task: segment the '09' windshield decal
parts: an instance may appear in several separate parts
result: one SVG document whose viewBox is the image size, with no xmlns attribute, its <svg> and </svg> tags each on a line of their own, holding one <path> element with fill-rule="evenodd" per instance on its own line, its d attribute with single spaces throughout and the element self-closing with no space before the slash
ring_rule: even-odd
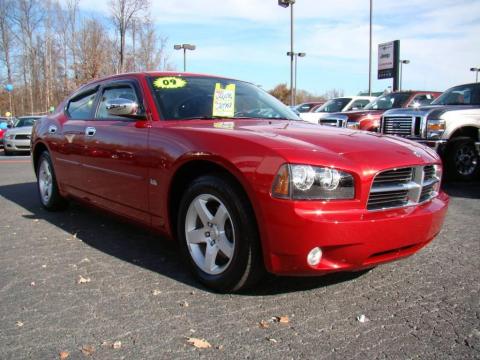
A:
<svg viewBox="0 0 480 360">
<path fill-rule="evenodd" d="M 186 86 L 188 82 L 184 79 L 180 77 L 160 77 L 156 79 L 155 79 L 153 83 L 154 87 L 158 89 L 173 89 L 182 88 Z"/>
</svg>

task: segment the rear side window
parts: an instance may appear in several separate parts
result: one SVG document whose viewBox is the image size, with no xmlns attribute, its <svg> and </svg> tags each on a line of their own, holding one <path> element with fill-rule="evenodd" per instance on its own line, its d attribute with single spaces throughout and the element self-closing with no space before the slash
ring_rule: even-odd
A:
<svg viewBox="0 0 480 360">
<path fill-rule="evenodd" d="M 67 109 L 68 115 L 73 119 L 84 120 L 91 119 L 92 115 L 92 110 L 94 105 L 95 99 L 97 92 L 95 91 L 84 93 L 76 96 L 70 100 Z"/>
<path fill-rule="evenodd" d="M 106 105 L 109 100 L 118 99 L 118 98 L 131 100 L 139 104 L 139 101 L 136 94 L 135 90 L 131 87 L 127 85 L 122 86 L 114 87 L 104 89 L 99 105 L 97 112 L 96 119 L 125 119 L 125 117 L 110 115 L 107 110 Z"/>
</svg>

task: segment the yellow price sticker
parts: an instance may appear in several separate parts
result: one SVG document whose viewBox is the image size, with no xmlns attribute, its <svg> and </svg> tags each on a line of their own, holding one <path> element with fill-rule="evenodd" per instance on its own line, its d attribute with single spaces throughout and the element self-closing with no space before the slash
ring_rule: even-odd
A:
<svg viewBox="0 0 480 360">
<path fill-rule="evenodd" d="M 235 99 L 236 84 L 229 84 L 224 87 L 219 83 L 216 83 L 213 100 L 212 113 L 213 117 L 234 117 Z"/>
<path fill-rule="evenodd" d="M 185 87 L 187 85 L 187 81 L 184 79 L 180 77 L 158 77 L 153 83 L 154 87 L 160 89 L 176 89 Z"/>
</svg>

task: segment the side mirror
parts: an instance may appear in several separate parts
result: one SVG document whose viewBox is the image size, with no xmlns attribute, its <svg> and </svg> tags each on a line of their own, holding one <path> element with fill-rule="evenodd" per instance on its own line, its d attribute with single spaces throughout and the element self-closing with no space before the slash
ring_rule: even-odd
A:
<svg viewBox="0 0 480 360">
<path fill-rule="evenodd" d="M 8 123 L 7 126 L 7 128 L 10 128 L 8 129 L 13 128 L 13 124 L 12 123 Z"/>
<path fill-rule="evenodd" d="M 139 107 L 136 102 L 129 99 L 121 98 L 116 98 L 106 102 L 106 107 L 108 114 L 115 116 L 133 116 L 137 115 L 137 112 Z"/>
</svg>

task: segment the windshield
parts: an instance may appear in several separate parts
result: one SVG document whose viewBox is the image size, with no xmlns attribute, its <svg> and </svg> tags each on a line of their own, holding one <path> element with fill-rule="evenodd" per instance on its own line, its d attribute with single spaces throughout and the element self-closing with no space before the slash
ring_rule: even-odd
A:
<svg viewBox="0 0 480 360">
<path fill-rule="evenodd" d="M 33 118 L 33 117 L 31 118 L 22 118 L 17 121 L 15 125 L 16 128 L 31 126 L 33 126 L 35 122 L 38 118 L 37 117 Z"/>
<path fill-rule="evenodd" d="M 235 119 L 244 118 L 278 119 L 301 120 L 298 116 L 290 109 L 278 100 L 254 85 L 241 81 L 211 77 L 160 76 L 162 77 L 153 77 L 149 79 L 154 95 L 163 117 L 168 120 L 208 119 L 217 118 L 230 118 Z"/>
<path fill-rule="evenodd" d="M 384 95 L 379 97 L 369 104 L 363 109 L 367 110 L 386 110 L 394 108 L 400 108 L 404 107 L 410 96 L 410 93 L 392 93 Z"/>
<path fill-rule="evenodd" d="M 439 97 L 430 104 L 435 105 L 480 105 L 480 84 L 472 84 L 468 85 L 464 85 L 455 87 L 450 89 L 445 92 Z"/>
<path fill-rule="evenodd" d="M 351 101 L 351 98 L 336 98 L 328 101 L 317 109 L 315 111 L 316 113 L 321 112 L 331 113 L 336 112 L 341 112 L 346 105 Z"/>
</svg>

